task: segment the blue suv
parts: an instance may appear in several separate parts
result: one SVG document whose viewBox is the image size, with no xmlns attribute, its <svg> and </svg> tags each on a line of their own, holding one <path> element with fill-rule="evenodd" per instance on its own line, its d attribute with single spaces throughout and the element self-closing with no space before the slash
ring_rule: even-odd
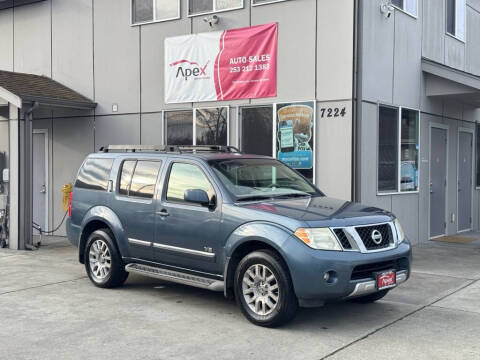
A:
<svg viewBox="0 0 480 360">
<path fill-rule="evenodd" d="M 223 291 L 226 297 L 235 298 L 246 318 L 257 325 L 272 327 L 286 323 L 293 318 L 299 306 L 308 307 L 320 306 L 330 300 L 349 299 L 363 303 L 372 302 L 384 297 L 388 291 L 407 280 L 410 274 L 411 248 L 399 222 L 393 214 L 377 208 L 327 197 L 297 172 L 279 161 L 268 157 L 244 154 L 232 147 L 218 146 L 109 146 L 86 158 L 78 173 L 71 196 L 67 231 L 69 239 L 78 249 L 79 261 L 85 265 L 88 276 L 97 287 L 110 288 L 122 285 L 130 272 L 216 291 Z"/>
</svg>

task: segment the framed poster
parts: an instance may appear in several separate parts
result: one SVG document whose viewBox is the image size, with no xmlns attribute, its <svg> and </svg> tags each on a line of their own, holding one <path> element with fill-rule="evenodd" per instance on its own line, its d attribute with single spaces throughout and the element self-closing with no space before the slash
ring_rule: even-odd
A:
<svg viewBox="0 0 480 360">
<path fill-rule="evenodd" d="M 298 171 L 313 183 L 314 181 L 314 160 L 315 153 L 314 148 L 315 101 L 309 101 L 307 102 L 281 103 L 276 105 L 276 126 L 277 132 L 276 151 L 278 159 Z"/>
</svg>

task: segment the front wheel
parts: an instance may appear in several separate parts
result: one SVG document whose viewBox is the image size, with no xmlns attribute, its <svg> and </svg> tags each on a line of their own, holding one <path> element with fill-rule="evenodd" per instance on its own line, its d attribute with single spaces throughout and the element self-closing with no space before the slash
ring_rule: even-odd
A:
<svg viewBox="0 0 480 360">
<path fill-rule="evenodd" d="M 286 323 L 293 319 L 296 313 L 298 306 L 298 301 L 294 292 L 290 276 L 287 268 L 283 261 L 276 253 L 266 250 L 259 250 L 251 253 L 245 256 L 240 262 L 236 270 L 235 277 L 235 296 L 245 317 L 254 324 L 266 327 L 275 327 Z"/>
<path fill-rule="evenodd" d="M 88 276 L 94 285 L 103 288 L 112 288 L 120 286 L 126 281 L 128 274 L 124 269 L 123 262 L 119 253 L 116 248 L 113 235 L 108 229 L 100 229 L 92 233 L 88 239 L 85 251 L 85 265 Z"/>
</svg>

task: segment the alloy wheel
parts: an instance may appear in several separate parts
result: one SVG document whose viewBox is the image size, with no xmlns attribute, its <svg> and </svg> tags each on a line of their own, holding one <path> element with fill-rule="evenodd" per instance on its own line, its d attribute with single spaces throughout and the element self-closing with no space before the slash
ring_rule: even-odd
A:
<svg viewBox="0 0 480 360">
<path fill-rule="evenodd" d="M 101 281 L 105 279 L 110 273 L 111 269 L 111 256 L 110 251 L 106 242 L 102 240 L 98 239 L 93 242 L 90 248 L 89 254 L 89 258 L 90 270 L 92 275 L 97 281 Z"/>
<path fill-rule="evenodd" d="M 255 314 L 265 316 L 273 312 L 279 303 L 279 285 L 277 279 L 270 268 L 262 264 L 255 264 L 250 266 L 244 274 L 242 282 L 242 290 L 245 302 Z"/>
</svg>

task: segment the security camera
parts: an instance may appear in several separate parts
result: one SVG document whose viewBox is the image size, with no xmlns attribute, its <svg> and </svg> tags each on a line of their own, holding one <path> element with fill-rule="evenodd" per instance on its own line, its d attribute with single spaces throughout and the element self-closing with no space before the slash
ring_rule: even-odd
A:
<svg viewBox="0 0 480 360">
<path fill-rule="evenodd" d="M 210 27 L 214 27 L 212 26 L 218 24 L 219 20 L 219 17 L 216 15 L 214 15 L 210 17 L 206 17 L 202 20 L 204 20 L 204 22 L 209 23 Z"/>
<path fill-rule="evenodd" d="M 380 11 L 386 19 L 389 19 L 391 16 L 394 10 L 394 8 L 390 0 L 386 0 L 388 1 L 384 1 L 380 6 Z"/>
</svg>

